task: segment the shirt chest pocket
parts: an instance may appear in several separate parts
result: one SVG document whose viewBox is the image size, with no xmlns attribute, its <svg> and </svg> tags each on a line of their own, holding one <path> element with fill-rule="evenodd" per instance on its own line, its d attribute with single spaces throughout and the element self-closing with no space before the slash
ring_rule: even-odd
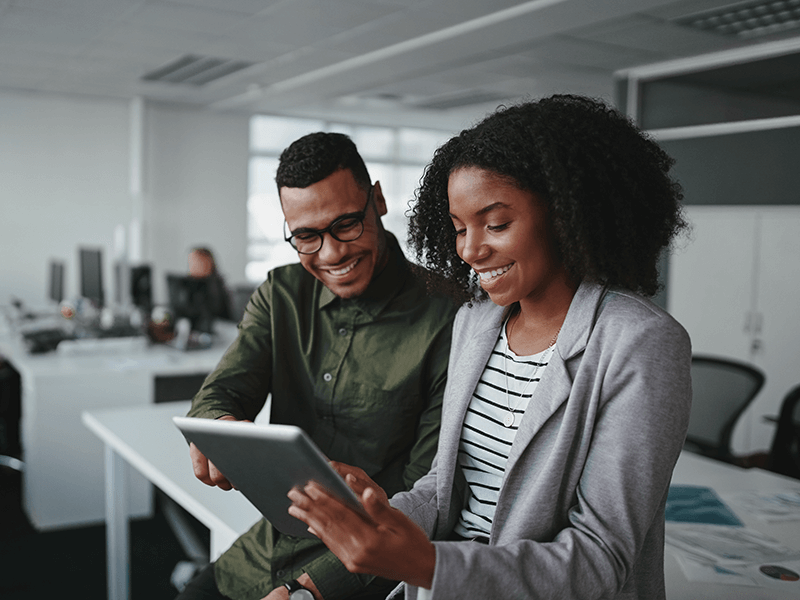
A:
<svg viewBox="0 0 800 600">
<path fill-rule="evenodd" d="M 419 395 L 416 390 L 385 390 L 365 385 L 359 385 L 351 388 L 336 396 L 331 406 L 333 419 L 339 431 L 345 435 L 363 441 L 372 440 L 380 447 L 414 434 L 422 407 Z"/>
</svg>

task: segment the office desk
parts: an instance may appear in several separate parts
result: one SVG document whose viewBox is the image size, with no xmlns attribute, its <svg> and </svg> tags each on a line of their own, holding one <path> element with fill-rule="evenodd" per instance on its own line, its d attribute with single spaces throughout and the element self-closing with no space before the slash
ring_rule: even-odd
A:
<svg viewBox="0 0 800 600">
<path fill-rule="evenodd" d="M 194 477 L 187 444 L 180 432 L 171 421 L 173 416 L 185 415 L 189 408 L 190 402 L 173 402 L 165 404 L 98 411 L 84 412 L 82 419 L 85 425 L 105 443 L 107 539 L 107 557 L 109 600 L 125 600 L 128 596 L 128 537 L 126 503 L 126 483 L 130 465 L 163 491 L 211 530 L 210 555 L 213 561 L 240 535 L 252 526 L 261 515 L 240 493 L 233 491 L 227 492 L 207 486 Z"/>
<path fill-rule="evenodd" d="M 122 507 L 125 466 L 126 461 L 132 465 L 211 530 L 211 555 L 214 559 L 258 518 L 258 513 L 240 494 L 227 492 L 206 486 L 193 477 L 185 441 L 171 421 L 172 416 L 183 414 L 188 410 L 189 403 L 172 403 L 163 405 L 139 407 L 84 413 L 84 423 L 106 443 L 107 469 L 109 584 L 117 587 L 109 599 L 123 599 L 127 597 L 127 518 Z M 720 493 L 757 490 L 762 491 L 785 489 L 800 490 L 800 481 L 784 477 L 759 469 L 743 469 L 685 452 L 679 460 L 673 475 L 673 483 L 709 486 Z M 788 586 L 785 594 L 773 588 L 760 588 L 690 582 L 685 577 L 671 548 L 667 547 L 665 559 L 665 574 L 668 600 L 729 600 L 733 598 L 746 598 L 754 600 L 796 600 L 800 595 L 800 584 Z M 800 549 L 800 521 L 767 524 L 732 506 L 745 525 L 762 532 L 793 548 Z"/>
<path fill-rule="evenodd" d="M 81 422 L 81 411 L 113 407 L 151 404 L 154 400 L 154 383 L 157 377 L 209 373 L 236 336 L 236 326 L 231 323 L 218 323 L 214 345 L 208 349 L 183 352 L 162 344 L 125 352 L 61 354 L 57 351 L 38 355 L 28 354 L 19 336 L 10 331 L 0 334 L 0 352 L 22 375 L 22 407 L 21 436 L 25 465 L 22 484 L 23 507 L 33 525 L 39 530 L 100 523 L 104 520 L 103 444 L 94 436 L 89 434 Z M 134 473 L 129 484 L 131 514 L 141 516 L 152 514 L 152 490 L 147 480 Z"/>
<path fill-rule="evenodd" d="M 678 484 L 689 484 L 711 487 L 721 496 L 730 492 L 792 490 L 800 490 L 800 481 L 756 468 L 744 469 L 687 452 L 683 452 L 674 470 L 672 482 Z M 687 581 L 672 549 L 667 545 L 665 560 L 666 591 L 668 600 L 728 600 L 742 598 L 750 600 L 797 600 L 800 596 L 800 582 L 787 583 L 785 592 L 773 587 L 761 587 L 722 585 Z M 759 531 L 794 549 L 800 550 L 800 520 L 768 523 L 729 503 L 730 507 L 744 523 L 748 527 Z"/>
</svg>

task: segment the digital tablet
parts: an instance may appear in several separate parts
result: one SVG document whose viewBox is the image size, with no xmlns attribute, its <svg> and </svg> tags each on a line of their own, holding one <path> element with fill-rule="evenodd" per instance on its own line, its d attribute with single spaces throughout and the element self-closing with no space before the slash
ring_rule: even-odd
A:
<svg viewBox="0 0 800 600">
<path fill-rule="evenodd" d="M 188 417 L 173 417 L 173 421 L 187 440 L 194 443 L 198 448 L 235 487 L 282 533 L 305 538 L 316 538 L 307 529 L 306 524 L 288 514 L 291 502 L 286 495 L 292 487 L 304 485 L 310 481 L 315 481 L 358 511 L 365 512 L 359 500 L 340 475 L 332 468 L 323 454 L 303 430 L 296 426 L 253 423 Z"/>
</svg>

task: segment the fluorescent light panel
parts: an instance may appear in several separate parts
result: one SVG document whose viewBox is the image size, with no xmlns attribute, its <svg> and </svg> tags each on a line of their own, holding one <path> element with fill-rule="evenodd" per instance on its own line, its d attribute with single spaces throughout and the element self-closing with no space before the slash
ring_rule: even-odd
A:
<svg viewBox="0 0 800 600">
<path fill-rule="evenodd" d="M 795 28 L 800 26 L 800 0 L 759 0 L 738 3 L 724 7 L 680 17 L 672 20 L 678 24 L 692 28 L 740 38 L 750 38 Z"/>
</svg>

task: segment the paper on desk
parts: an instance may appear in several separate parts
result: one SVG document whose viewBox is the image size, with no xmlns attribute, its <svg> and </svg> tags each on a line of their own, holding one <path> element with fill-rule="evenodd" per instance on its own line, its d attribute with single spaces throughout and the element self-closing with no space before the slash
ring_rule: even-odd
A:
<svg viewBox="0 0 800 600">
<path fill-rule="evenodd" d="M 689 524 L 667 523 L 666 530 L 666 543 L 700 561 L 709 562 L 725 567 L 748 564 L 774 564 L 782 561 L 800 559 L 800 551 L 792 549 L 769 537 L 755 530 L 743 527 L 736 527 L 702 524 Z"/>
<path fill-rule="evenodd" d="M 694 582 L 704 582 L 708 583 L 753 586 L 758 586 L 759 582 L 746 574 L 739 571 L 736 567 L 730 568 L 722 567 L 716 564 L 698 560 L 684 553 L 677 553 L 676 558 L 687 580 Z"/>
<path fill-rule="evenodd" d="M 780 490 L 768 492 L 744 492 L 725 494 L 726 499 L 747 511 L 763 521 L 772 522 L 800 520 L 800 491 L 788 490 Z"/>
<path fill-rule="evenodd" d="M 713 489 L 703 486 L 676 484 L 672 484 L 669 488 L 665 511 L 666 522 L 698 523 L 735 526 L 743 526 L 742 522 L 738 517 L 719 497 Z"/>
<path fill-rule="evenodd" d="M 778 578 L 767 575 L 760 564 L 751 564 L 735 566 L 723 566 L 698 560 L 680 552 L 676 558 L 687 580 L 697 582 L 767 588 L 784 591 L 790 590 L 800 598 L 800 581 L 793 578 Z M 786 572 L 797 574 L 800 573 L 800 561 L 796 560 L 792 561 L 784 559 L 777 563 L 769 565 L 767 569 L 776 567 Z"/>
</svg>

